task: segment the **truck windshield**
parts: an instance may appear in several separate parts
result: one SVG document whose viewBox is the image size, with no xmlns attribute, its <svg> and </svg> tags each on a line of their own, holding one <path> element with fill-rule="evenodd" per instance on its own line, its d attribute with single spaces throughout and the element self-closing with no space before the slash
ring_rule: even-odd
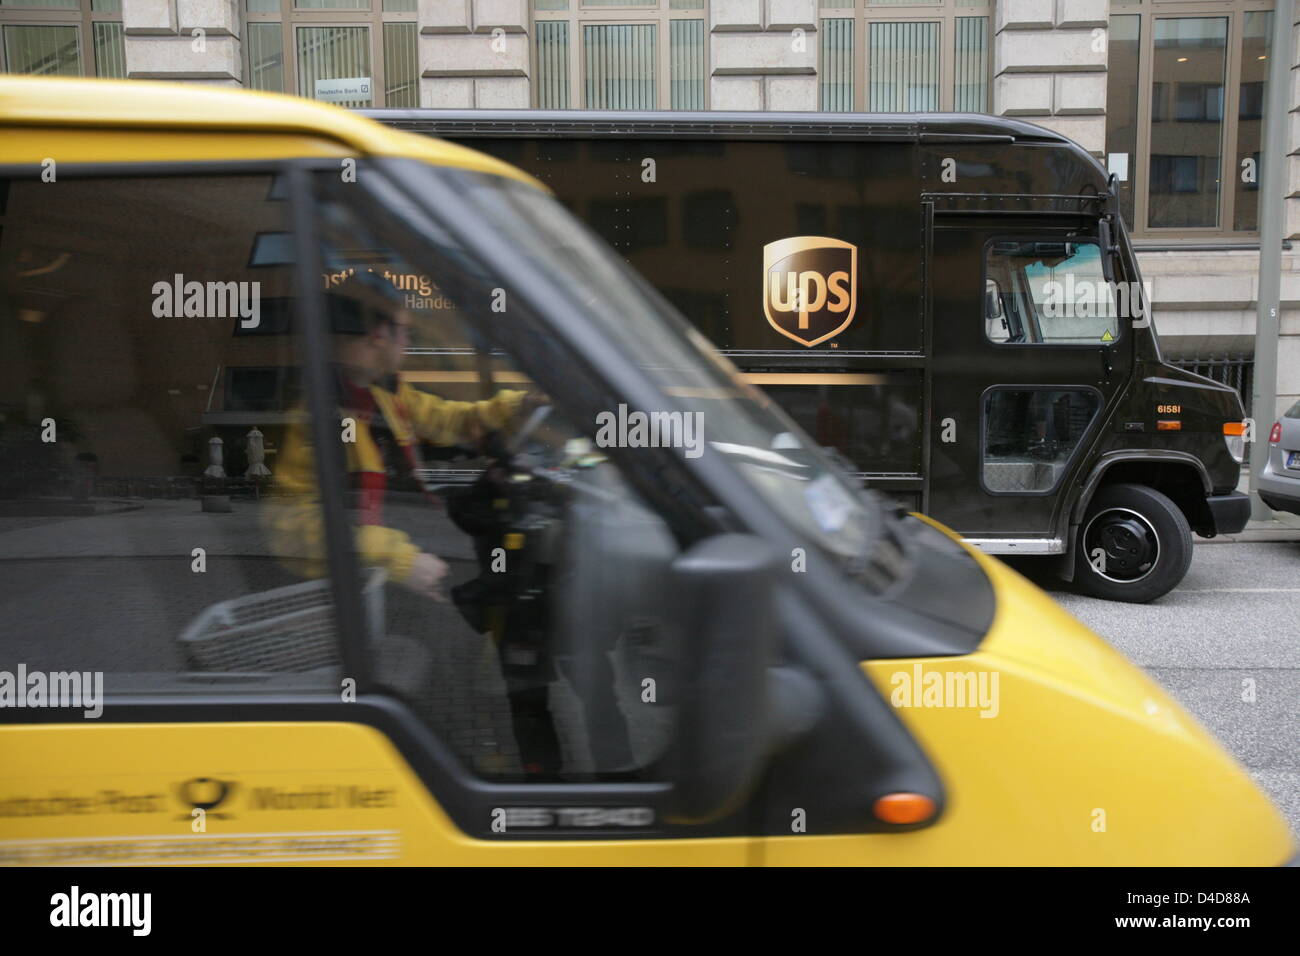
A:
<svg viewBox="0 0 1300 956">
<path fill-rule="evenodd" d="M 508 237 L 514 252 L 523 256 L 582 315 L 582 319 L 658 383 L 670 411 L 690 415 L 700 424 L 702 453 L 720 454 L 802 535 L 847 561 L 859 560 L 872 545 L 881 516 L 878 507 L 769 398 L 739 378 L 739 372 L 598 237 L 553 198 L 528 185 L 497 176 L 445 168 L 421 167 L 415 176 L 440 178 L 442 188 L 422 190 L 418 182 L 409 183 L 417 194 L 445 196 L 447 184 L 468 215 Z"/>
</svg>

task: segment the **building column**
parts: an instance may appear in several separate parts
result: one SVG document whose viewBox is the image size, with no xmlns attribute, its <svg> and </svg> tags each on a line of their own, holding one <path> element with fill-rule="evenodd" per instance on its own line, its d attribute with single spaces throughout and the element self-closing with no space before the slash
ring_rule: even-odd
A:
<svg viewBox="0 0 1300 956">
<path fill-rule="evenodd" d="M 1108 15 L 1108 0 L 997 0 L 995 12 L 993 114 L 1018 117 L 1066 135 L 1099 157 L 1105 152 L 1105 124 Z"/>
<path fill-rule="evenodd" d="M 190 81 L 238 87 L 242 85 L 241 22 L 236 0 L 123 0 L 122 6 L 126 72 L 127 78 Z"/>
<path fill-rule="evenodd" d="M 745 110 L 810 111 L 818 109 L 817 56 L 817 0 L 711 0 L 710 7 L 710 33 L 712 72 L 710 80 L 710 108 L 716 110 Z"/>
<path fill-rule="evenodd" d="M 420 106 L 440 108 L 527 109 L 531 104 L 529 74 L 529 17 L 527 0 L 419 0 L 419 24 Z"/>
<path fill-rule="evenodd" d="M 1291 32 L 1288 134 L 1288 177 L 1283 224 L 1283 236 L 1291 240 L 1293 247 L 1289 253 L 1284 252 L 1280 302 L 1280 335 L 1278 347 L 1277 414 L 1279 415 L 1300 399 L 1300 5 L 1296 5 Z M 1272 421 L 1261 423 L 1265 429 Z"/>
<path fill-rule="evenodd" d="M 1293 240 L 1300 240 L 1300 4 L 1295 4 L 1295 20 L 1291 32 L 1292 43 L 1290 52 L 1291 58 L 1288 130 L 1288 177 L 1283 235 Z M 1286 299 L 1286 277 L 1284 276 L 1283 298 Z"/>
</svg>

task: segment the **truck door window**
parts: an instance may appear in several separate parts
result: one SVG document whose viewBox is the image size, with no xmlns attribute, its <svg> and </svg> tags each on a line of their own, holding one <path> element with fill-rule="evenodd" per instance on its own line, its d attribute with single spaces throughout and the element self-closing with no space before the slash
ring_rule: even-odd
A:
<svg viewBox="0 0 1300 956">
<path fill-rule="evenodd" d="M 1117 302 L 1114 289 L 1104 276 L 1099 245 L 1089 241 L 998 239 L 988 245 L 986 259 L 985 327 L 988 340 L 1000 344 L 1087 345 L 1107 346 L 1115 341 L 1119 333 Z M 995 287 L 1004 320 L 992 320 L 990 295 Z"/>
<path fill-rule="evenodd" d="M 987 491 L 998 493 L 1046 493 L 1055 489 L 1067 465 L 1096 414 L 1100 403 L 1098 393 L 1089 389 L 1005 388 L 992 388 L 985 393 L 984 421 L 983 482 Z"/>
</svg>

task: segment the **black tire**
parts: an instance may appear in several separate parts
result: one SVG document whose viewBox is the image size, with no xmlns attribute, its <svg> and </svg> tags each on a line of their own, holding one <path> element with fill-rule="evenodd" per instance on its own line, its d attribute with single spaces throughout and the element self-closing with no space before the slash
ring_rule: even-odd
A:
<svg viewBox="0 0 1300 956">
<path fill-rule="evenodd" d="M 1190 527 L 1184 514 L 1167 496 L 1149 486 L 1134 484 L 1115 484 L 1102 487 L 1090 503 L 1076 539 L 1075 582 L 1081 591 L 1098 598 L 1135 603 L 1146 603 L 1169 592 L 1183 579 L 1190 565 L 1193 547 Z"/>
</svg>

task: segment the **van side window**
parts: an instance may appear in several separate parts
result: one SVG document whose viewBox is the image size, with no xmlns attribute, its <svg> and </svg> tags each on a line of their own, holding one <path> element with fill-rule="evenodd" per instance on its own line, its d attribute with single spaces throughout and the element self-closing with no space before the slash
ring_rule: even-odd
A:
<svg viewBox="0 0 1300 956">
<path fill-rule="evenodd" d="M 1136 308 L 1136 303 L 1128 303 L 1124 294 L 1104 278 L 1099 245 L 1093 242 L 999 239 L 987 247 L 984 313 L 985 329 L 989 341 L 999 344 L 1076 345 L 1109 345 L 1119 336 L 1118 316 Z"/>
<path fill-rule="evenodd" d="M 317 505 L 300 488 L 279 480 L 287 432 L 304 426 L 297 338 L 290 321 L 293 292 L 287 206 L 267 175 L 82 178 L 60 174 L 57 182 L 0 179 L 0 350 L 0 668 L 100 674 L 107 695 L 139 691 L 189 693 L 307 690 L 338 695 L 341 673 L 330 590 L 323 570 Z M 266 534 L 264 518 L 271 507 L 298 510 L 305 534 L 290 542 Z"/>
<path fill-rule="evenodd" d="M 611 408 L 598 383 L 573 367 L 563 396 L 544 393 L 533 380 L 538 365 L 554 361 L 554 340 L 539 338 L 527 304 L 510 281 L 447 234 L 422 259 L 396 246 L 403 233 L 345 190 L 319 205 L 321 253 L 327 274 L 345 276 L 325 297 L 341 417 L 356 421 L 355 433 L 342 437 L 348 519 L 353 526 L 370 632 L 368 659 L 383 690 L 401 699 L 476 776 L 499 782 L 652 779 L 671 739 L 676 681 L 671 676 L 679 633 L 674 613 L 672 564 L 681 549 L 660 514 L 631 487 L 574 396 Z M 280 460 L 280 476 L 310 480 L 312 448 L 291 434 Z M 298 535 L 294 514 L 271 526 L 287 548 Z M 400 290 L 404 276 L 416 276 L 431 294 L 413 298 Z"/>
<path fill-rule="evenodd" d="M 1091 389 L 992 388 L 985 395 L 983 481 L 988 491 L 996 493 L 1045 493 L 1054 489 L 1098 410 L 1100 397 Z"/>
</svg>

